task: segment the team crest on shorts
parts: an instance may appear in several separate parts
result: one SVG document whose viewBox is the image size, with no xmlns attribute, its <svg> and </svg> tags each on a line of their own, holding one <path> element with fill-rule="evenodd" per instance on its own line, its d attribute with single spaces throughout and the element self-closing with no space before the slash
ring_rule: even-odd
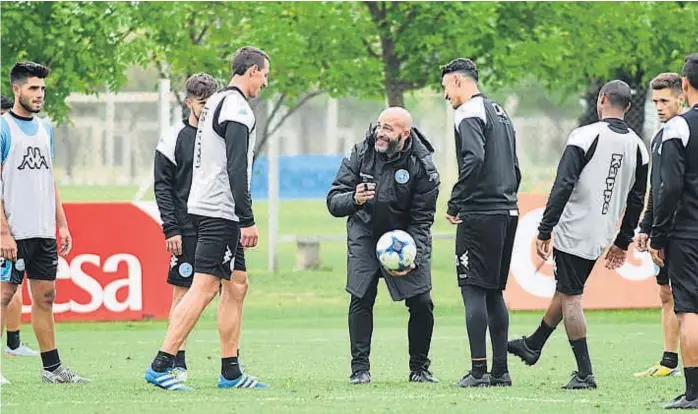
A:
<svg viewBox="0 0 698 414">
<path fill-rule="evenodd" d="M 181 277 L 187 278 L 191 276 L 193 272 L 193 268 L 191 264 L 185 262 L 179 265 L 179 273 Z"/>
<path fill-rule="evenodd" d="M 408 182 L 410 177 L 408 171 L 404 169 L 400 169 L 395 172 L 395 181 L 400 184 L 404 184 Z"/>
<path fill-rule="evenodd" d="M 25 270 L 25 264 L 24 259 L 21 259 L 21 258 L 17 260 L 15 264 L 15 267 L 17 271 L 22 272 Z"/>
</svg>

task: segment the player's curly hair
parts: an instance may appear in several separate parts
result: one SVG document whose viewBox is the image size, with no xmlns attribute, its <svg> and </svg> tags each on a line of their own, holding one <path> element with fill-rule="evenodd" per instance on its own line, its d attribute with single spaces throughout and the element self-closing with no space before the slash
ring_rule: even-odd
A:
<svg viewBox="0 0 698 414">
<path fill-rule="evenodd" d="M 468 77 L 472 79 L 477 83 L 479 79 L 479 72 L 475 63 L 471 59 L 465 58 L 457 58 L 442 67 L 442 77 L 447 74 L 452 73 L 458 73 Z"/>
<path fill-rule="evenodd" d="M 186 82 L 186 98 L 193 97 L 200 99 L 206 99 L 215 93 L 218 87 L 217 81 L 210 75 L 206 73 L 198 73 L 189 77 Z"/>
<path fill-rule="evenodd" d="M 26 80 L 32 77 L 37 77 L 43 79 L 49 76 L 50 72 L 49 68 L 43 65 L 33 62 L 25 61 L 27 62 L 18 62 L 11 68 L 9 76 L 10 76 L 10 84 L 22 84 L 26 82 Z"/>
<path fill-rule="evenodd" d="M 8 97 L 4 95 L 2 95 L 0 101 L 1 99 L 1 104 L 0 109 L 5 110 L 13 109 L 11 108 L 14 106 L 14 102 Z"/>
</svg>

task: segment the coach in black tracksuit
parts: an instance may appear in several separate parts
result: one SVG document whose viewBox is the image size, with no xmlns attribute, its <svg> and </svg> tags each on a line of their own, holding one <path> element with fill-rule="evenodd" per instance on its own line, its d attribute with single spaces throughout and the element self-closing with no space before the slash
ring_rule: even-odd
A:
<svg viewBox="0 0 698 414">
<path fill-rule="evenodd" d="M 370 383 L 369 359 L 373 322 L 373 310 L 379 277 L 384 277 L 393 301 L 405 300 L 410 313 L 408 329 L 410 361 L 410 382 L 438 382 L 428 370 L 430 363 L 428 356 L 434 322 L 431 289 L 431 236 L 430 229 L 433 224 L 440 181 L 438 173 L 432 161 L 433 148 L 417 129 L 411 129 L 411 116 L 403 108 L 389 108 L 380 115 L 376 129 L 369 130 L 365 139 L 355 145 L 349 157 L 344 159 L 327 197 L 328 210 L 335 218 L 348 216 L 347 227 L 348 269 L 346 290 L 350 293 L 349 324 L 352 359 L 351 383 Z M 415 267 L 404 275 L 390 274 L 380 265 L 375 252 L 377 241 L 385 232 L 397 229 L 404 230 L 414 238 L 417 248 Z"/>
</svg>

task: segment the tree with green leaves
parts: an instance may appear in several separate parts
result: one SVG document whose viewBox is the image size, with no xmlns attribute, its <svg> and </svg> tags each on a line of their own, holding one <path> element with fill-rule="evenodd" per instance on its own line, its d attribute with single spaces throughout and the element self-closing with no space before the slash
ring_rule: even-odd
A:
<svg viewBox="0 0 698 414">
<path fill-rule="evenodd" d="M 3 2 L 0 5 L 2 20 L 0 52 L 2 56 L 2 90 L 4 95 L 12 95 L 9 83 L 9 70 L 15 62 L 27 60 L 43 64 L 51 69 L 51 74 L 47 80 L 47 88 L 45 110 L 57 124 L 67 122 L 69 111 L 65 98 L 71 93 L 95 93 L 109 89 L 115 92 L 126 81 L 124 73 L 127 65 L 144 63 L 147 55 L 135 32 L 139 24 L 135 13 L 139 4 L 127 2 Z"/>
<path fill-rule="evenodd" d="M 377 90 L 365 81 L 365 77 L 357 68 L 371 67 L 367 58 L 360 55 L 363 46 L 353 34 L 349 10 L 329 3 L 231 2 L 193 3 L 185 2 L 169 3 L 154 2 L 142 4 L 141 13 L 152 17 L 145 26 L 144 33 L 152 59 L 158 65 L 162 75 L 171 78 L 175 85 L 181 84 L 190 74 L 206 71 L 224 84 L 230 80 L 230 60 L 236 49 L 245 45 L 254 45 L 266 51 L 271 57 L 270 86 L 253 106 L 262 102 L 272 107 L 261 115 L 256 154 L 263 148 L 269 137 L 280 128 L 284 121 L 311 99 L 323 93 L 338 96 L 350 94 L 360 95 L 366 90 Z"/>
<path fill-rule="evenodd" d="M 574 2 L 570 3 L 512 3 L 510 11 L 523 15 L 529 10 L 531 30 L 525 31 L 521 40 L 510 45 L 512 53 L 508 65 L 515 67 L 526 66 L 533 74 L 552 88 L 559 88 L 574 94 L 584 90 L 583 98 L 587 106 L 579 120 L 582 125 L 597 121 L 596 100 L 600 87 L 609 80 L 620 79 L 628 83 L 635 92 L 630 111 L 626 118 L 633 129 L 641 135 L 644 122 L 644 106 L 648 90 L 648 81 L 661 72 L 680 71 L 684 56 L 698 49 L 698 43 L 694 22 L 698 21 L 698 4 L 687 2 Z"/>
</svg>

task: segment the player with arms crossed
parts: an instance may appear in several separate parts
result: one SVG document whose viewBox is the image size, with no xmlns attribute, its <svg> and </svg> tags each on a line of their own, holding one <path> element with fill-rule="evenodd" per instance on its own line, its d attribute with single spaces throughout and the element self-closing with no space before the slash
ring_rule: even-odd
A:
<svg viewBox="0 0 698 414">
<path fill-rule="evenodd" d="M 157 145 L 154 161 L 154 189 L 156 201 L 161 217 L 163 230 L 165 234 L 165 249 L 171 254 L 170 265 L 167 282 L 173 286 L 173 292 L 170 316 L 182 297 L 191 286 L 194 267 L 194 259 L 197 241 L 195 227 L 187 212 L 187 202 L 191 186 L 195 141 L 200 114 L 207 100 L 217 90 L 217 84 L 214 78 L 206 73 L 192 75 L 186 82 L 186 97 L 185 102 L 190 111 L 189 117 L 167 135 L 163 136 Z M 180 380 L 187 380 L 187 370 L 184 341 L 176 355 L 173 372 Z"/>
<path fill-rule="evenodd" d="M 507 352 L 509 317 L 503 295 L 507 283 L 518 219 L 518 190 L 521 178 L 516 151 L 516 139 L 513 124 L 503 108 L 478 91 L 478 71 L 472 60 L 460 58 L 450 62 L 442 69 L 442 83 L 445 97 L 454 109 L 455 134 L 459 178 L 453 189 L 446 217 L 451 224 L 457 225 L 456 244 L 456 269 L 466 314 L 466 324 L 470 345 L 472 369 L 456 384 L 460 387 L 509 386 L 513 383 L 508 371 Z M 493 363 L 491 374 L 487 376 L 486 335 L 488 327 L 492 344 Z"/>
<path fill-rule="evenodd" d="M 557 175 L 540 224 L 536 247 L 538 255 L 546 261 L 552 253 L 554 274 L 557 281 L 556 291 L 540 325 L 533 335 L 509 342 L 508 351 L 520 357 L 527 365 L 534 365 L 539 359 L 543 346 L 557 325 L 563 320 L 578 367 L 563 389 L 592 389 L 597 387 L 587 347 L 587 329 L 582 307 L 582 296 L 585 284 L 597 260 L 610 244 L 606 259 L 607 269 L 618 269 L 625 261 L 627 248 L 631 242 L 643 208 L 647 182 L 649 156 L 642 140 L 628 126 L 623 117 L 630 107 L 631 89 L 625 82 L 615 80 L 603 85 L 596 102 L 600 122 L 572 130 L 557 170 Z M 614 239 L 621 216 L 622 220 L 620 231 Z"/>
<path fill-rule="evenodd" d="M 266 388 L 267 386 L 241 370 L 238 360 L 239 327 L 242 309 L 235 269 L 235 258 L 239 243 L 245 248 L 255 248 L 258 241 L 258 231 L 255 224 L 249 190 L 256 133 L 256 119 L 247 100 L 258 96 L 262 89 L 267 86 L 270 61 L 266 53 L 254 47 L 244 47 L 235 52 L 232 61 L 233 77 L 228 87 L 214 94 L 208 99 L 200 116 L 195 146 L 192 184 L 187 206 L 197 230 L 193 285 L 184 295 L 172 313 L 166 337 L 159 352 L 145 374 L 146 381 L 163 389 L 177 391 L 191 390 L 172 371 L 175 355 L 188 336 L 203 311 L 220 290 L 221 294 L 218 310 L 218 325 L 221 347 L 221 374 L 218 381 L 218 388 Z"/>
<path fill-rule="evenodd" d="M 679 334 L 678 321 L 674 311 L 674 304 L 670 287 L 667 266 L 661 267 L 656 266 L 656 280 L 659 287 L 659 295 L 661 303 L 662 326 L 664 338 L 664 352 L 661 361 L 642 372 L 636 373 L 635 376 L 642 377 L 646 376 L 659 377 L 679 375 L 678 362 Z M 659 119 L 663 124 L 681 113 L 684 100 L 682 93 L 681 78 L 678 73 L 664 73 L 659 75 L 651 81 L 652 99 Z M 654 200 L 658 198 L 658 193 L 661 186 L 660 171 L 660 150 L 663 133 L 663 128 L 657 132 L 651 143 L 651 166 L 650 181 L 651 187 L 646 211 L 640 225 L 640 231 L 634 240 L 639 251 L 646 252 L 656 207 Z"/>
<path fill-rule="evenodd" d="M 7 345 L 5 349 L 5 355 L 9 357 L 20 356 L 39 356 L 38 352 L 31 349 L 20 341 L 20 328 L 22 308 L 22 284 L 17 285 L 17 291 L 13 297 L 7 309 L 6 330 L 7 328 Z M 3 94 L 1 97 L 0 116 L 4 114 L 13 108 L 14 102 Z M 0 256 L 0 272 L 11 272 L 11 263 L 6 261 Z"/>
<path fill-rule="evenodd" d="M 664 407 L 668 409 L 698 409 L 698 52 L 686 57 L 683 69 L 682 88 L 686 99 L 691 107 L 686 113 L 673 117 L 664 127 L 660 152 L 660 173 L 661 181 L 658 196 L 654 201 L 656 205 L 653 225 L 650 237 L 650 252 L 655 263 L 662 267 L 667 266 L 674 302 L 674 308 L 679 324 L 681 352 L 686 384 L 686 391 Z"/>
<path fill-rule="evenodd" d="M 5 260 L 11 262 L 12 270 L 3 273 L 1 288 L 1 315 L 2 331 L 5 327 L 8 306 L 27 273 L 32 298 L 32 324 L 41 352 L 42 366 L 42 381 L 46 383 L 81 383 L 90 381 L 77 375 L 61 363 L 55 341 L 55 327 L 53 313 L 58 260 L 58 247 L 56 239 L 56 224 L 60 241 L 60 255 L 67 255 L 72 248 L 72 240 L 53 174 L 52 162 L 53 152 L 53 130 L 48 123 L 33 116 L 42 110 L 46 88 L 44 79 L 49 75 L 49 69 L 33 62 L 22 62 L 14 65 L 10 72 L 10 81 L 15 98 L 14 108 L 2 116 L 0 150 L 2 162 L 2 201 L 0 205 L 0 233 L 1 255 Z"/>
</svg>

